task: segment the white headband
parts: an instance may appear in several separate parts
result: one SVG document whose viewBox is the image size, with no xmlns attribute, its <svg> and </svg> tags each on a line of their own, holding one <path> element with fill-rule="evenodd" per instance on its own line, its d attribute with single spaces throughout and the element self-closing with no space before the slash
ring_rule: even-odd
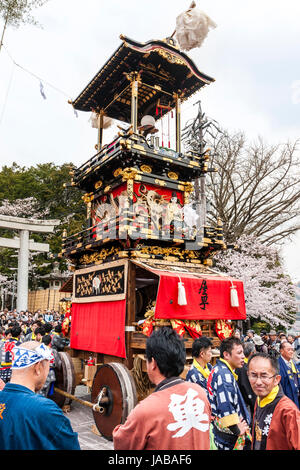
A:
<svg viewBox="0 0 300 470">
<path fill-rule="evenodd" d="M 38 346 L 35 350 L 31 350 L 24 348 L 21 346 L 15 346 L 12 351 L 14 356 L 12 364 L 12 369 L 23 369 L 32 366 L 32 365 L 45 359 L 49 361 L 52 357 L 52 353 L 50 349 L 42 343 L 42 344 Z"/>
</svg>

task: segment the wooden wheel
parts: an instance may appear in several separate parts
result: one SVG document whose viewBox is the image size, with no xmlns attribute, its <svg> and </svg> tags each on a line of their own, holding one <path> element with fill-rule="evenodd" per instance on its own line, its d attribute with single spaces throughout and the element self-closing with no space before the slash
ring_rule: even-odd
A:
<svg viewBox="0 0 300 470">
<path fill-rule="evenodd" d="M 74 367 L 72 360 L 68 353 L 64 352 L 58 352 L 55 356 L 55 360 L 56 364 L 55 371 L 56 378 L 55 387 L 56 387 L 70 394 L 74 395 L 75 391 L 76 383 L 76 379 Z M 50 399 L 56 402 L 58 406 L 62 408 L 64 406 L 70 404 L 72 400 L 62 395 L 57 392 L 54 392 Z"/>
<path fill-rule="evenodd" d="M 91 393 L 91 399 L 92 403 L 97 403 L 100 401 L 99 405 L 103 407 L 103 412 L 93 411 L 94 418 L 97 429 L 107 439 L 112 440 L 112 433 L 114 428 L 119 424 L 123 424 L 131 411 L 137 405 L 137 395 L 134 381 L 127 367 L 120 363 L 109 363 L 102 366 L 98 369 L 94 377 Z"/>
</svg>

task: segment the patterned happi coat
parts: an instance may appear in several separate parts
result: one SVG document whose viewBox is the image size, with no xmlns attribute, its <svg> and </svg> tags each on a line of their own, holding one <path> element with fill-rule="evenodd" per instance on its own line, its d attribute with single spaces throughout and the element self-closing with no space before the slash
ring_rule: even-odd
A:
<svg viewBox="0 0 300 470">
<path fill-rule="evenodd" d="M 250 426 L 250 416 L 243 398 L 238 386 L 235 373 L 231 369 L 229 365 L 223 359 L 219 359 L 212 370 L 207 382 L 208 396 L 211 406 L 213 421 L 214 440 L 216 445 L 220 449 L 228 450 L 233 449 L 237 439 L 237 436 L 233 434 L 229 427 L 238 424 L 241 418 L 245 419 Z"/>
<path fill-rule="evenodd" d="M 0 346 L 0 378 L 6 383 L 10 381 L 12 371 L 11 370 L 12 363 L 13 359 L 13 349 L 17 344 L 17 346 L 21 344 L 21 343 L 18 338 L 10 338 L 10 339 L 3 341 L 1 341 Z"/>
<path fill-rule="evenodd" d="M 193 362 L 186 376 L 186 381 L 193 382 L 191 383 L 196 383 L 202 387 L 206 390 L 207 390 L 207 378 L 201 373 L 200 368 L 197 368 Z M 207 367 L 211 373 L 212 367 L 212 365 L 208 363 Z"/>
</svg>

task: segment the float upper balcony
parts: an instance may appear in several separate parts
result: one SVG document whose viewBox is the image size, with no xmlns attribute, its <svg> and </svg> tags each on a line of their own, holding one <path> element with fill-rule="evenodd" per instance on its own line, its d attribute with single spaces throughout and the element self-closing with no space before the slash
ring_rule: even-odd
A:
<svg viewBox="0 0 300 470">
<path fill-rule="evenodd" d="M 209 171 L 213 171 L 208 166 L 209 155 L 205 154 L 201 155 L 196 153 L 182 154 L 168 148 L 162 148 L 146 140 L 143 136 L 132 134 L 125 134 L 120 136 L 110 144 L 106 145 L 90 159 L 80 167 L 73 170 L 73 184 L 82 189 L 89 192 L 99 180 L 108 183 L 113 177 L 114 172 L 118 169 L 123 169 L 129 167 L 139 169 L 144 166 L 150 168 L 153 176 L 166 177 L 171 172 L 180 175 L 180 180 L 185 181 L 192 181 Z"/>
<path fill-rule="evenodd" d="M 154 40 L 144 43 L 140 43 L 129 38 L 121 35 L 122 43 L 111 57 L 88 84 L 75 100 L 70 102 L 76 110 L 90 112 L 94 111 L 98 112 L 102 111 L 105 116 L 127 123 L 131 123 L 132 78 L 138 79 L 138 92 L 137 105 L 139 122 L 144 115 L 152 115 L 156 120 L 172 109 L 176 107 L 176 95 L 183 101 L 189 98 L 203 87 L 213 82 L 214 79 L 201 72 L 187 55 L 179 50 L 172 39 L 160 40 Z"/>
<path fill-rule="evenodd" d="M 208 170 L 205 155 L 183 154 L 181 148 L 181 112 L 180 107 L 182 102 L 198 91 L 204 86 L 214 81 L 214 79 L 200 72 L 190 58 L 178 49 L 172 39 L 150 41 L 146 43 L 139 43 L 121 35 L 122 43 L 116 51 L 75 100 L 71 103 L 76 110 L 98 113 L 98 153 L 79 168 L 74 171 L 73 183 L 82 189 L 90 192 L 91 186 L 100 178 L 102 182 L 110 180 L 113 172 L 119 168 L 147 165 L 151 167 L 153 173 L 161 175 L 171 172 L 180 173 L 180 179 L 184 181 L 192 181 Z M 138 125 L 146 115 L 158 120 L 174 108 L 176 116 L 176 150 L 161 148 L 156 142 L 151 144 L 140 134 Z M 103 122 L 104 116 L 127 124 L 128 129 L 120 134 L 112 144 L 103 146 Z"/>
</svg>

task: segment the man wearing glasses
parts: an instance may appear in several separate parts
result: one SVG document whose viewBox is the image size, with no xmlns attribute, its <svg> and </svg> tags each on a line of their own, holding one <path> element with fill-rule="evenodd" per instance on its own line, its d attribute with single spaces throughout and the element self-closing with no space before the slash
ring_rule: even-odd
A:
<svg viewBox="0 0 300 470">
<path fill-rule="evenodd" d="M 300 450 L 300 412 L 296 405 L 284 394 L 280 384 L 281 377 L 279 371 L 278 360 L 263 353 L 257 353 L 251 357 L 248 363 L 248 375 L 250 384 L 254 392 L 257 396 L 253 419 L 252 432 L 252 450 Z"/>
</svg>

